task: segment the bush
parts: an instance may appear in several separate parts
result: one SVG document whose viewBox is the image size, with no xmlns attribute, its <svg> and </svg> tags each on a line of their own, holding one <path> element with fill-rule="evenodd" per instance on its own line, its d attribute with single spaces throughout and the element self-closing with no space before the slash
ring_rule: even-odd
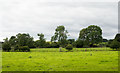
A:
<svg viewBox="0 0 120 73">
<path fill-rule="evenodd" d="M 83 41 L 81 40 L 77 40 L 76 43 L 76 47 L 78 48 L 82 48 L 83 46 Z"/>
<path fill-rule="evenodd" d="M 73 46 L 70 44 L 69 43 L 66 47 L 67 50 L 69 51 L 73 49 Z"/>
<path fill-rule="evenodd" d="M 2 44 L 2 47 L 3 51 L 8 51 L 8 53 L 11 49 L 11 47 L 9 43 L 7 42 L 6 42 Z"/>
<path fill-rule="evenodd" d="M 106 47 L 110 47 L 112 42 L 113 42 L 113 39 L 110 39 L 107 44 Z"/>
<path fill-rule="evenodd" d="M 17 44 L 16 46 L 15 44 L 14 51 L 19 51 L 19 45 Z"/>
<path fill-rule="evenodd" d="M 120 42 L 119 42 L 116 40 L 115 40 L 111 43 L 110 48 L 114 49 L 119 50 L 120 46 Z"/>
<path fill-rule="evenodd" d="M 29 52 L 30 50 L 31 49 L 27 46 L 20 46 L 19 49 L 19 51 L 25 52 Z"/>
<path fill-rule="evenodd" d="M 46 48 L 51 48 L 50 42 L 46 42 L 44 46 Z"/>
<path fill-rule="evenodd" d="M 52 42 L 50 45 L 51 48 L 59 48 L 59 43 L 56 42 Z"/>
</svg>

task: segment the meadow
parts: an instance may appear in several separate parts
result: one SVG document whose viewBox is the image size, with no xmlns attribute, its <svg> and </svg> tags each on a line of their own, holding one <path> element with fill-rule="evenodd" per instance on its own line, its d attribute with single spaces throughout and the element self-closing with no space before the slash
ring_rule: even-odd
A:
<svg viewBox="0 0 120 73">
<path fill-rule="evenodd" d="M 30 52 L 2 52 L 2 71 L 118 71 L 118 51 L 113 51 L 109 48 L 75 48 L 71 51 L 69 52 L 65 49 L 63 47 L 62 52 L 59 52 L 59 48 L 36 48 L 38 49 L 32 48 Z"/>
</svg>

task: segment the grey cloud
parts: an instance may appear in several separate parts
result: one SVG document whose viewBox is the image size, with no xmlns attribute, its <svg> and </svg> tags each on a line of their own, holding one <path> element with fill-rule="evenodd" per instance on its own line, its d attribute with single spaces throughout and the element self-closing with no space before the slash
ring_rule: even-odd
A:
<svg viewBox="0 0 120 73">
<path fill-rule="evenodd" d="M 64 25 L 68 31 L 70 35 L 69 38 L 72 38 L 77 39 L 80 31 L 83 28 L 85 28 L 90 25 L 93 24 L 99 25 L 103 30 L 103 37 L 108 38 L 106 39 L 114 38 L 114 36 L 117 32 L 117 15 L 117 3 L 112 2 L 108 3 L 110 2 L 89 2 L 82 3 L 78 1 L 76 2 L 68 2 L 70 1 L 64 2 L 50 2 L 46 0 L 46 2 L 42 1 L 37 1 L 25 0 L 25 2 L 21 1 L 23 0 L 19 1 L 12 0 L 7 2 L 5 2 L 1 5 L 2 7 L 2 15 L 3 13 L 1 20 L 2 24 L 0 26 L 1 27 L 0 32 L 1 30 L 0 34 L 2 34 L 0 38 L 0 40 L 1 40 L 6 37 L 9 37 L 18 33 L 19 32 L 25 33 L 29 33 L 36 39 L 38 39 L 37 34 L 38 33 L 44 33 L 47 40 L 50 40 L 51 36 L 54 34 L 55 30 L 55 28 L 59 25 Z M 112 31 L 107 31 L 110 30 Z"/>
</svg>

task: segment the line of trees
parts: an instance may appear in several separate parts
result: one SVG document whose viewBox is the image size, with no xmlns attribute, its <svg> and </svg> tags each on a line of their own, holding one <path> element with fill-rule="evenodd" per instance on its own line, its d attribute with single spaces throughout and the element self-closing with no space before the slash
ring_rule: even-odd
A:
<svg viewBox="0 0 120 73">
<path fill-rule="evenodd" d="M 4 38 L 4 44 L 3 42 L 2 49 L 5 51 L 18 51 L 29 52 L 30 50 L 30 48 L 52 48 L 67 47 L 69 48 L 69 46 L 78 47 L 76 48 L 87 47 L 98 47 L 104 44 L 100 44 L 103 42 L 108 42 L 107 46 L 112 48 L 116 48 L 116 47 L 112 47 L 115 46 L 116 43 L 120 42 L 120 38 L 117 37 L 120 37 L 119 33 L 115 38 L 117 40 L 108 41 L 107 39 L 103 39 L 102 36 L 102 30 L 99 26 L 93 25 L 91 25 L 89 26 L 88 27 L 83 29 L 80 31 L 79 36 L 77 40 L 73 39 L 68 39 L 66 38 L 70 35 L 68 35 L 68 31 L 66 30 L 64 26 L 57 26 L 56 30 L 55 28 L 55 32 L 54 34 L 51 38 L 51 41 L 47 42 L 45 38 L 44 39 L 44 35 L 43 33 L 39 34 L 37 34 L 39 38 L 39 40 L 34 41 L 34 38 L 32 37 L 27 33 L 28 34 L 24 33 L 23 34 L 19 33 L 15 36 L 11 36 L 10 39 L 6 38 L 5 40 Z M 117 49 L 118 48 L 120 47 L 117 47 Z"/>
</svg>

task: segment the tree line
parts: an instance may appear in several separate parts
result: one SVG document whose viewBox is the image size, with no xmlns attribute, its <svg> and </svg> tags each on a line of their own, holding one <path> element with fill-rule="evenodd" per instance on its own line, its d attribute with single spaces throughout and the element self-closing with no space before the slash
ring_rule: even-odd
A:
<svg viewBox="0 0 120 73">
<path fill-rule="evenodd" d="M 24 34 L 19 33 L 15 36 L 11 36 L 9 39 L 7 38 L 4 39 L 4 44 L 3 42 L 2 47 L 3 51 L 23 51 L 27 52 L 30 51 L 30 48 L 52 48 L 67 47 L 69 48 L 74 47 L 78 48 L 87 47 L 96 47 L 105 46 L 110 47 L 114 49 L 116 49 L 120 48 L 120 34 L 117 34 L 114 40 L 110 40 L 108 41 L 107 39 L 103 39 L 102 34 L 102 30 L 99 26 L 95 25 L 91 25 L 86 28 L 84 28 L 81 30 L 80 31 L 79 36 L 77 40 L 73 39 L 68 39 L 68 32 L 62 24 L 61 26 L 57 26 L 56 30 L 55 28 L 55 32 L 54 34 L 51 38 L 51 41 L 46 41 L 46 40 L 43 33 L 37 34 L 37 35 L 39 38 L 39 40 L 34 41 L 34 38 L 32 37 L 27 33 L 22 33 Z M 107 44 L 102 43 L 104 42 L 107 42 Z"/>
</svg>

